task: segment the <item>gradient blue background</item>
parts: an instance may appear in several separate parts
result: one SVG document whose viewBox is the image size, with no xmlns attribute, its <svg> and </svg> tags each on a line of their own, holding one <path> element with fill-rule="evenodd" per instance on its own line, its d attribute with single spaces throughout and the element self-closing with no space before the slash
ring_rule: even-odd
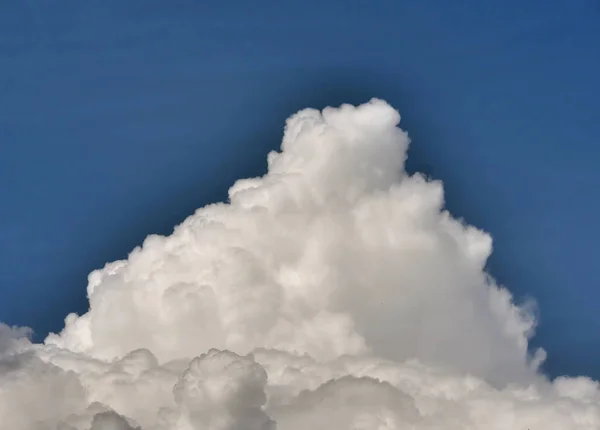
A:
<svg viewBox="0 0 600 430">
<path fill-rule="evenodd" d="M 34 327 L 38 339 L 61 328 L 67 312 L 86 310 L 86 274 L 108 261 L 122 258 L 149 233 L 167 234 L 197 207 L 222 198 L 235 179 L 264 173 L 266 152 L 278 147 L 285 118 L 300 108 L 363 102 L 377 95 L 401 110 L 403 126 L 413 138 L 409 166 L 445 181 L 449 210 L 493 234 L 495 247 L 489 270 L 520 299 L 531 295 L 539 300 L 541 323 L 535 342 L 550 352 L 545 369 L 551 374 L 588 374 L 600 379 L 600 276 L 598 271 L 600 158 L 600 7 L 597 1 L 555 0 L 548 2 L 448 0 L 408 1 L 183 1 L 1 0 L 0 9 L 0 321 Z"/>
</svg>

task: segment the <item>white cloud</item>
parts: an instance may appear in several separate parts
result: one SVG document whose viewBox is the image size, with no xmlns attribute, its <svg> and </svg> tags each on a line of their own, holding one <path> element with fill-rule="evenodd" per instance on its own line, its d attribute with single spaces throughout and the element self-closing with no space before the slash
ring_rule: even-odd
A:
<svg viewBox="0 0 600 430">
<path fill-rule="evenodd" d="M 261 178 L 240 180 L 229 190 L 230 202 L 203 207 L 181 224 L 170 237 L 151 236 L 124 261 L 112 263 L 90 275 L 88 289 L 90 311 L 82 316 L 70 315 L 61 334 L 49 336 L 44 345 L 21 345 L 27 352 L 16 352 L 13 334 L 5 335 L 0 326 L 0 345 L 6 345 L 0 379 L 0 421 L 20 429 L 102 430 L 281 429 L 438 429 L 600 429 L 600 390 L 597 383 L 586 378 L 547 380 L 536 370 L 545 353 L 528 356 L 528 341 L 536 325 L 530 306 L 516 307 L 508 291 L 497 285 L 483 270 L 492 247 L 489 235 L 454 219 L 443 208 L 443 184 L 403 172 L 409 138 L 398 128 L 399 114 L 384 102 L 376 99 L 364 105 L 301 111 L 287 121 L 281 152 L 268 154 L 269 173 Z"/>
<path fill-rule="evenodd" d="M 0 356 L 4 353 L 26 347 L 30 344 L 29 339 L 32 331 L 26 327 L 12 327 L 2 323 L 0 323 Z"/>
</svg>

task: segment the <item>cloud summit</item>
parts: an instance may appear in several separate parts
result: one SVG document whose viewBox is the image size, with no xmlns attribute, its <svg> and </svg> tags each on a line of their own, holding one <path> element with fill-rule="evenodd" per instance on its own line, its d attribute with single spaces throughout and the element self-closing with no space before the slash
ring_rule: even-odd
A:
<svg viewBox="0 0 600 430">
<path fill-rule="evenodd" d="M 62 333 L 49 335 L 43 345 L 29 342 L 27 329 L 0 326 L 0 428 L 24 430 L 305 430 L 445 429 L 450 430 L 600 430 L 600 384 L 585 377 L 548 379 L 538 371 L 545 351 L 527 352 L 536 324 L 531 304 L 515 305 L 509 292 L 494 282 L 484 269 L 492 248 L 491 236 L 456 219 L 444 210 L 442 183 L 403 170 L 410 138 L 399 128 L 400 114 L 383 101 L 375 99 L 363 105 L 300 111 L 287 120 L 281 151 L 268 154 L 268 173 L 260 178 L 238 180 L 229 191 L 229 202 L 213 204 L 197 210 L 167 237 L 152 235 L 124 261 L 110 263 L 89 275 L 87 314 L 67 316 Z"/>
</svg>

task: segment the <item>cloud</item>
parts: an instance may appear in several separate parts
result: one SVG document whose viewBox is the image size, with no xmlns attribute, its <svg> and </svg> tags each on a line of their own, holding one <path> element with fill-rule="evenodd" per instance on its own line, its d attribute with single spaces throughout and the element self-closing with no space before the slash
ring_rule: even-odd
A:
<svg viewBox="0 0 600 430">
<path fill-rule="evenodd" d="M 59 428 L 63 430 L 209 430 L 373 429 L 600 429 L 600 387 L 589 378 L 560 378 L 551 382 L 537 371 L 546 353 L 527 348 L 536 324 L 533 304 L 517 306 L 507 291 L 483 270 L 493 247 L 489 235 L 452 217 L 444 208 L 442 183 L 403 171 L 410 138 L 398 126 L 401 116 L 385 102 L 375 99 L 365 105 L 300 111 L 287 120 L 281 151 L 268 154 L 268 172 L 264 177 L 240 180 L 229 190 L 229 202 L 205 206 L 176 227 L 171 237 L 150 236 L 123 261 L 113 262 L 89 275 L 89 311 L 83 315 L 68 315 L 62 333 L 49 335 L 44 344 L 17 346 L 3 339 L 5 364 L 0 371 L 0 422 L 24 430 Z"/>
<path fill-rule="evenodd" d="M 22 349 L 30 344 L 29 340 L 32 333 L 31 329 L 24 327 L 9 326 L 0 322 L 0 356 L 7 352 Z"/>
</svg>

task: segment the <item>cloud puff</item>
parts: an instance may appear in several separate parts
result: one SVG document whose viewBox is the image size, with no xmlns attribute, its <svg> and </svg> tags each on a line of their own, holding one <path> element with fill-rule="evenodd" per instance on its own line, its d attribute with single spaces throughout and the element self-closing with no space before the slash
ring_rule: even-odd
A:
<svg viewBox="0 0 600 430">
<path fill-rule="evenodd" d="M 178 226 L 170 237 L 151 236 L 124 261 L 113 262 L 89 275 L 89 311 L 83 315 L 68 315 L 63 332 L 50 335 L 41 346 L 16 341 L 19 331 L 0 327 L 0 422 L 24 430 L 59 428 L 63 430 L 209 430 L 340 429 L 573 429 L 600 429 L 600 387 L 588 378 L 560 378 L 552 382 L 537 372 L 545 352 L 528 353 L 528 342 L 536 326 L 532 304 L 517 306 L 508 291 L 497 284 L 483 269 L 493 247 L 489 235 L 452 217 L 444 208 L 442 183 L 403 171 L 409 137 L 397 127 L 401 116 L 385 102 L 375 99 L 365 105 L 300 111 L 287 120 L 281 150 L 268 155 L 268 172 L 264 177 L 240 180 L 229 190 L 229 202 L 205 206 Z"/>
<path fill-rule="evenodd" d="M 31 333 L 31 329 L 24 327 L 15 327 L 0 323 L 0 356 L 7 351 L 12 351 L 24 348 L 30 344 L 29 340 Z"/>
</svg>

